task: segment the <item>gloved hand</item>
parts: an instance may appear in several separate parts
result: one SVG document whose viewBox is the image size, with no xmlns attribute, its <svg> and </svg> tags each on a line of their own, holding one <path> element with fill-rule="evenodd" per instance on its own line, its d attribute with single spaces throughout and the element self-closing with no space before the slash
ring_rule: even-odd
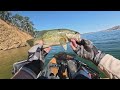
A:
<svg viewBox="0 0 120 90">
<path fill-rule="evenodd" d="M 38 44 L 32 47 L 28 52 L 28 61 L 31 62 L 25 65 L 24 64 L 24 68 L 27 68 L 31 70 L 37 75 L 39 74 L 39 73 L 43 68 L 43 67 L 45 60 L 44 59 L 45 57 L 51 49 L 51 47 L 46 48 L 44 49 L 42 48 L 43 44 L 43 41 L 40 40 Z"/>
<path fill-rule="evenodd" d="M 46 61 L 44 59 L 45 57 L 51 49 L 51 47 L 46 48 L 44 49 L 42 48 L 43 44 L 43 41 L 41 40 L 40 39 L 39 43 L 34 46 L 30 49 L 29 48 L 28 55 L 28 61 L 39 60 L 41 60 L 42 62 Z"/>
<path fill-rule="evenodd" d="M 40 40 L 38 44 L 32 47 L 28 52 L 28 60 L 25 60 L 21 62 L 16 62 L 18 63 L 14 64 L 14 66 L 18 66 L 19 67 L 20 65 L 20 69 L 16 72 L 18 73 L 14 73 L 16 74 L 11 78 L 14 79 L 36 79 L 37 78 L 39 73 L 40 73 L 41 70 L 43 70 L 44 60 L 45 57 L 51 49 L 51 47 L 46 48 L 44 49 L 42 48 L 43 44 L 43 41 Z"/>
<path fill-rule="evenodd" d="M 71 43 L 70 44 L 74 52 L 79 56 L 85 59 L 90 60 L 96 65 L 98 65 L 100 61 L 105 55 L 106 54 L 96 48 L 91 41 L 83 39 L 79 42 L 78 43 L 75 39 L 71 39 Z"/>
</svg>

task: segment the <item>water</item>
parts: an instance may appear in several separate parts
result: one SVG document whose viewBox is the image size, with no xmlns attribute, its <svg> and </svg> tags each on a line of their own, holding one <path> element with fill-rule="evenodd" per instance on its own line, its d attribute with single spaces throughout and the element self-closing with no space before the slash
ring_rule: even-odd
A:
<svg viewBox="0 0 120 90">
<path fill-rule="evenodd" d="M 28 45 L 27 47 L 23 47 L 9 50 L 4 51 L 0 51 L 0 79 L 8 79 L 12 77 L 12 72 L 11 74 L 13 67 L 13 63 L 18 62 L 16 61 L 26 60 L 28 55 L 28 53 L 27 53 L 30 48 Z"/>
<path fill-rule="evenodd" d="M 104 52 L 108 54 L 110 54 L 119 59 L 120 59 L 120 30 L 115 30 L 117 31 L 108 31 L 110 32 L 106 31 L 99 32 L 88 34 L 83 34 L 83 36 L 81 37 L 88 39 L 92 41 L 97 48 Z"/>
</svg>

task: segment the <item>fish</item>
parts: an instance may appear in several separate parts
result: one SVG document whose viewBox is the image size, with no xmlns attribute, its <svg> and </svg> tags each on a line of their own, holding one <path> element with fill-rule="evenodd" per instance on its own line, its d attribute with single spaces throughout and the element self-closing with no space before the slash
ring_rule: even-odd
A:
<svg viewBox="0 0 120 90">
<path fill-rule="evenodd" d="M 76 39 L 78 41 L 80 41 L 81 40 L 80 35 L 80 33 L 76 31 L 68 29 L 55 29 L 53 30 L 44 30 L 46 31 L 43 30 L 42 34 L 38 35 L 35 39 L 29 40 L 27 41 L 30 46 L 32 45 L 32 46 L 39 42 L 39 40 L 41 40 L 45 43 L 43 43 L 43 48 L 46 48 L 52 46 L 56 46 L 60 45 L 63 46 L 64 50 L 67 50 L 67 43 L 71 41 L 69 40 L 73 38 Z"/>
</svg>

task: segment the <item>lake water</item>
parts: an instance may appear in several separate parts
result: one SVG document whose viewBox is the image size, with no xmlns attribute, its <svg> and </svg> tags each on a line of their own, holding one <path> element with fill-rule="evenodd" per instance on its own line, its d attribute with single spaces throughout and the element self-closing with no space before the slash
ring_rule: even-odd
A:
<svg viewBox="0 0 120 90">
<path fill-rule="evenodd" d="M 83 37 L 92 41 L 97 47 L 99 49 L 105 52 L 106 53 L 110 54 L 119 59 L 120 59 L 120 30 L 115 30 L 117 31 L 111 31 L 107 32 L 109 31 L 99 32 L 88 34 L 84 34 Z"/>
<path fill-rule="evenodd" d="M 30 47 L 28 45 L 27 47 L 23 47 L 9 50 L 4 51 L 0 51 L 0 79 L 8 79 L 12 77 L 12 72 L 11 74 L 13 67 L 13 63 L 15 63 L 15 62 L 27 59 L 28 53 L 27 53 Z"/>
</svg>

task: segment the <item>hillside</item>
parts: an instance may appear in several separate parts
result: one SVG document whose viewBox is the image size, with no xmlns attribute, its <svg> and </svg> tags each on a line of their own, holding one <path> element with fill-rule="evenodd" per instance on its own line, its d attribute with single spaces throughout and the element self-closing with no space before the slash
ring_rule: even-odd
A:
<svg viewBox="0 0 120 90">
<path fill-rule="evenodd" d="M 120 26 L 118 25 L 119 26 L 115 26 L 111 28 L 107 29 L 107 31 L 116 30 L 120 30 Z"/>
<path fill-rule="evenodd" d="M 108 29 L 97 31 L 96 32 L 97 32 L 106 31 L 111 31 L 116 30 L 120 30 L 120 25 L 116 26 L 115 26 Z M 86 33 L 82 33 L 85 34 L 89 34 L 96 33 L 94 32 L 90 32 Z"/>
<path fill-rule="evenodd" d="M 0 18 L 0 50 L 6 50 L 14 48 L 23 47 L 21 46 L 26 46 L 27 45 L 26 41 L 33 38 L 32 36 L 24 32 L 20 31 L 17 27 L 13 26 L 12 26 L 8 24 L 2 20 Z"/>
</svg>

